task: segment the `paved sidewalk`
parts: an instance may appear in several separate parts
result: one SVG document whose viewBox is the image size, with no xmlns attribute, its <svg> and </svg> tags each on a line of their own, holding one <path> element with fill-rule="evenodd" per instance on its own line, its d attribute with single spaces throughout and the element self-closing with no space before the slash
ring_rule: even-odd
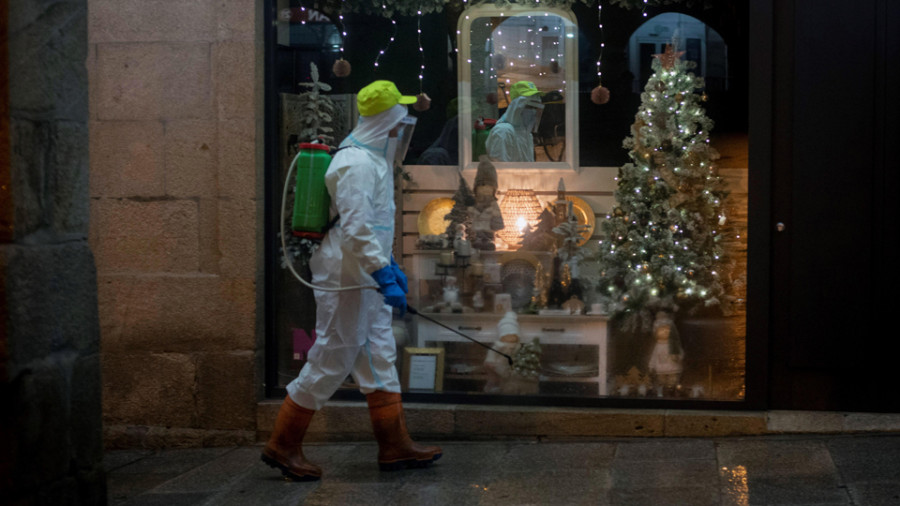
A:
<svg viewBox="0 0 900 506">
<path fill-rule="evenodd" d="M 805 435 L 734 438 L 626 438 L 571 441 L 440 442 L 445 455 L 429 469 L 380 473 L 374 460 L 377 450 L 375 443 L 345 443 L 311 444 L 305 447 L 306 456 L 323 467 L 324 476 L 320 482 L 288 482 L 258 459 L 261 446 L 221 448 L 109 451 L 105 457 L 110 505 L 149 506 L 228 505 L 464 505 L 471 504 L 504 505 L 544 504 L 643 505 L 864 505 L 877 506 L 900 505 L 900 435 Z"/>
</svg>

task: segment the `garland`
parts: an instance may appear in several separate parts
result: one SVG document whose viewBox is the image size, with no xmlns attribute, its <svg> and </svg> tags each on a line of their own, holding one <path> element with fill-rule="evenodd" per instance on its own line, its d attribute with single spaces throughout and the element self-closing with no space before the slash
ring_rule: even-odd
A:
<svg viewBox="0 0 900 506">
<path fill-rule="evenodd" d="M 597 2 L 594 0 L 356 0 L 352 1 L 330 0 L 310 0 L 301 2 L 306 8 L 316 9 L 331 15 L 337 12 L 382 15 L 389 18 L 397 15 L 410 16 L 440 12 L 449 7 L 455 10 L 461 10 L 468 7 L 485 4 L 493 4 L 499 7 L 514 5 L 524 5 L 537 8 L 549 7 L 570 8 L 573 4 L 580 3 L 589 6 Z"/>
<path fill-rule="evenodd" d="M 536 8 L 551 7 L 569 9 L 575 4 L 579 3 L 588 6 L 595 5 L 598 0 L 356 0 L 352 1 L 332 0 L 306 0 L 301 2 L 304 7 L 318 10 L 334 16 L 337 12 L 382 15 L 389 18 L 397 15 L 410 16 L 440 12 L 449 7 L 456 11 L 479 5 L 490 4 L 500 7 L 515 5 L 523 5 Z M 677 4 L 682 4 L 687 7 L 700 6 L 707 9 L 713 6 L 713 0 L 608 0 L 609 4 L 626 9 L 643 10 L 650 6 L 659 6 Z"/>
<path fill-rule="evenodd" d="M 713 5 L 713 0 L 609 0 L 610 5 L 615 5 L 627 9 L 642 10 L 649 6 L 657 6 L 677 4 L 682 4 L 687 7 L 700 6 L 704 8 L 711 8 Z"/>
</svg>

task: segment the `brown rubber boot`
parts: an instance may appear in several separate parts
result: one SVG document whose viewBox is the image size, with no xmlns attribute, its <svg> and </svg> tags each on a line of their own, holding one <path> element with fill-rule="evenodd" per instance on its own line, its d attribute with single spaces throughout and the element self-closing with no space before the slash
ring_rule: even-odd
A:
<svg viewBox="0 0 900 506">
<path fill-rule="evenodd" d="M 412 441 L 408 434 L 401 402 L 401 394 L 381 391 L 376 391 L 366 396 L 375 437 L 379 445 L 378 463 L 381 471 L 387 471 L 413 467 L 424 467 L 440 458 L 442 454 L 441 448 L 434 446 L 428 446 L 420 445 Z"/>
<path fill-rule="evenodd" d="M 311 481 L 320 479 L 322 473 L 321 468 L 305 459 L 302 450 L 302 442 L 306 431 L 315 412 L 296 404 L 290 397 L 286 397 L 277 416 L 274 429 L 268 442 L 262 451 L 261 460 L 271 467 L 280 469 L 283 475 L 287 478 L 298 481 Z"/>
</svg>

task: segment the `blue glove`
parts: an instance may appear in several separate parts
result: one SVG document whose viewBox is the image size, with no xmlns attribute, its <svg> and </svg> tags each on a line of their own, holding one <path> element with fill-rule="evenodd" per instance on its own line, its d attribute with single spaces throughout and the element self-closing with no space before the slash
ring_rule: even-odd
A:
<svg viewBox="0 0 900 506">
<path fill-rule="evenodd" d="M 405 294 L 398 284 L 392 266 L 388 265 L 370 274 L 380 287 L 379 291 L 384 297 L 386 303 L 395 308 L 399 309 L 401 317 L 405 314 L 407 304 Z"/>
<path fill-rule="evenodd" d="M 407 277 L 400 268 L 392 254 L 391 259 L 391 267 L 395 276 L 397 284 L 405 294 L 408 294 L 408 282 Z"/>
</svg>

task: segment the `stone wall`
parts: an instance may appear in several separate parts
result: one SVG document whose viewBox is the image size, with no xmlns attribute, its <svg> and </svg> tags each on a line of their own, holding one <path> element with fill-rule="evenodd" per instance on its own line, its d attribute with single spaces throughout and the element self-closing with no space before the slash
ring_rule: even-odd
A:
<svg viewBox="0 0 900 506">
<path fill-rule="evenodd" d="M 63 2 L 3 2 L 0 6 L 0 67 L 3 108 L 0 112 L 0 201 L 0 351 L 0 502 L 11 504 L 106 504 L 105 479 L 102 467 L 101 388 L 96 272 L 88 240 L 88 83 L 85 65 L 87 46 L 87 3 L 78 0 Z"/>
<path fill-rule="evenodd" d="M 89 0 L 88 63 L 90 86 L 90 243 L 96 255 L 102 344 L 103 406 L 107 446 L 154 446 L 226 444 L 253 440 L 261 371 L 256 367 L 262 350 L 257 333 L 258 225 L 258 161 L 258 113 L 262 87 L 257 66 L 263 49 L 257 42 L 257 14 L 262 10 L 255 0 L 200 0 L 185 2 L 121 0 Z"/>
</svg>

